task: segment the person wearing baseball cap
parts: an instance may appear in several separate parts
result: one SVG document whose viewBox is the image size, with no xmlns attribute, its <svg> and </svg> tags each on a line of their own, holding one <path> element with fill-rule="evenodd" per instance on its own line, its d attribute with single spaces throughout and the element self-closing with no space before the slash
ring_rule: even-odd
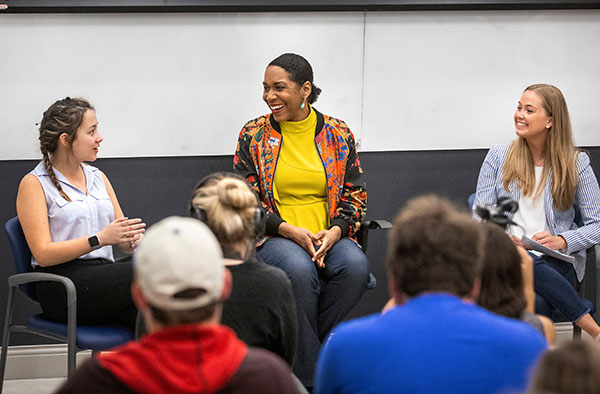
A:
<svg viewBox="0 0 600 394">
<path fill-rule="evenodd" d="M 134 281 L 131 288 L 134 301 L 144 317 L 148 332 L 141 340 L 121 346 L 88 361 L 59 389 L 58 393 L 75 393 L 83 390 L 87 393 L 201 393 L 296 393 L 297 389 L 289 368 L 283 360 L 266 350 L 249 347 L 236 337 L 232 330 L 220 324 L 223 303 L 230 294 L 232 286 L 231 275 L 223 264 L 222 251 L 216 238 L 206 225 L 193 218 L 171 217 L 158 222 L 150 228 L 134 255 Z"/>
</svg>

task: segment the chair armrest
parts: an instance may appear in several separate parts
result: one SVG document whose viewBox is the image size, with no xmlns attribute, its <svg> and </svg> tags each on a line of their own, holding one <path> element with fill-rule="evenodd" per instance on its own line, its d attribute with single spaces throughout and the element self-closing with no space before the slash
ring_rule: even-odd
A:
<svg viewBox="0 0 600 394">
<path fill-rule="evenodd" d="M 356 235 L 358 243 L 361 247 L 364 253 L 366 253 L 368 246 L 368 234 L 369 230 L 376 229 L 388 229 L 393 227 L 392 223 L 386 220 L 369 220 L 362 222 L 359 230 Z"/>
<path fill-rule="evenodd" d="M 76 294 L 76 289 L 72 281 L 67 277 L 50 273 L 34 272 L 27 272 L 29 273 L 24 273 L 12 275 L 8 278 L 8 282 L 9 286 L 14 287 L 22 284 L 45 281 L 52 281 L 62 283 L 67 292 L 67 306 L 75 305 L 77 297 Z"/>
<path fill-rule="evenodd" d="M 360 227 L 360 231 L 365 231 L 373 229 L 381 228 L 382 229 L 388 229 L 393 227 L 391 223 L 389 221 L 379 219 L 381 220 L 371 220 L 362 222 Z"/>
</svg>

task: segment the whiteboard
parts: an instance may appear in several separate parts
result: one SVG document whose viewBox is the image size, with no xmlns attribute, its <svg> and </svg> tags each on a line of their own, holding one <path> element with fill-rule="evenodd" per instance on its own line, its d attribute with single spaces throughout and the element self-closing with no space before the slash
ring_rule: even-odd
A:
<svg viewBox="0 0 600 394">
<path fill-rule="evenodd" d="M 323 91 L 315 106 L 330 115 L 341 118 L 358 131 L 360 125 L 363 33 L 364 17 L 362 13 L 207 14 L 58 14 L 0 15 L 0 132 L 13 142 L 0 145 L 0 159 L 39 158 L 36 123 L 40 121 L 43 112 L 54 100 L 68 96 L 81 96 L 90 100 L 96 107 L 100 131 L 104 138 L 100 148 L 100 157 L 213 155 L 233 153 L 243 123 L 270 111 L 262 99 L 262 82 L 266 65 L 283 52 L 296 52 L 306 57 L 313 66 L 316 83 Z"/>
<path fill-rule="evenodd" d="M 513 138 L 512 115 L 521 91 L 530 83 L 545 82 L 556 84 L 565 93 L 571 112 L 576 141 L 579 145 L 600 146 L 600 117 L 596 116 L 600 90 L 600 10 L 561 10 L 521 11 L 455 11 L 312 13 L 61 14 L 0 14 L 0 133 L 8 143 L 0 145 L 0 160 L 39 158 L 36 125 L 45 109 L 55 100 L 69 95 L 87 97 L 96 107 L 103 140 L 99 157 L 120 157 L 220 155 L 233 153 L 239 131 L 245 122 L 269 111 L 261 99 L 263 72 L 269 61 L 285 51 L 303 54 L 315 68 L 315 83 L 324 90 L 315 106 L 321 112 L 346 120 L 365 151 L 460 149 L 484 148 Z"/>
<path fill-rule="evenodd" d="M 364 118 L 362 150 L 390 150 L 457 149 L 487 148 L 494 144 L 514 139 L 513 115 L 522 91 L 533 83 L 550 83 L 560 88 L 569 105 L 576 144 L 583 146 L 600 146 L 600 118 L 598 108 L 600 101 L 600 10 L 582 11 L 503 11 L 370 13 L 366 15 Z"/>
</svg>

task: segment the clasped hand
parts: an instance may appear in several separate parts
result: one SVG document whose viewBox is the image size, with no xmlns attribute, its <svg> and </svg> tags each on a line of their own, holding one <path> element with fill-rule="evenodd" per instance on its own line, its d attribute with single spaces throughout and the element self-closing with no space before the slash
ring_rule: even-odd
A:
<svg viewBox="0 0 600 394">
<path fill-rule="evenodd" d="M 122 217 L 117 219 L 116 219 L 99 232 L 97 234 L 101 246 L 112 245 L 124 243 L 128 243 L 132 250 L 137 246 L 142 238 L 145 231 L 146 224 L 139 218 L 130 219 L 126 217 Z"/>
<path fill-rule="evenodd" d="M 309 230 L 301 227 L 297 227 L 284 222 L 280 225 L 279 234 L 295 242 L 308 252 L 318 268 L 325 268 L 324 259 L 326 254 L 331 248 L 341 237 L 342 232 L 340 227 L 334 226 L 328 230 L 322 230 L 314 234 Z"/>
</svg>

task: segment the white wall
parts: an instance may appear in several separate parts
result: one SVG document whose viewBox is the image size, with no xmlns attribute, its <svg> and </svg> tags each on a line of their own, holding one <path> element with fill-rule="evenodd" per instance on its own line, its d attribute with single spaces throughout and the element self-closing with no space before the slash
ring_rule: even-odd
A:
<svg viewBox="0 0 600 394">
<path fill-rule="evenodd" d="M 261 99 L 261 84 L 265 65 L 282 52 L 298 52 L 313 64 L 316 84 L 324 90 L 315 107 L 326 113 L 346 120 L 362 143 L 362 151 L 479 148 L 513 138 L 512 113 L 523 87 L 535 82 L 549 82 L 561 87 L 570 105 L 577 144 L 600 145 L 600 119 L 596 114 L 600 96 L 600 11 L 530 11 L 350 13 L 136 14 L 0 14 L 0 132 L 6 143 L 0 145 L 0 159 L 36 158 L 38 154 L 36 123 L 51 102 L 66 95 L 86 97 L 95 104 L 104 138 L 100 157 L 232 154 L 238 133 L 244 122 L 268 111 Z"/>
</svg>

